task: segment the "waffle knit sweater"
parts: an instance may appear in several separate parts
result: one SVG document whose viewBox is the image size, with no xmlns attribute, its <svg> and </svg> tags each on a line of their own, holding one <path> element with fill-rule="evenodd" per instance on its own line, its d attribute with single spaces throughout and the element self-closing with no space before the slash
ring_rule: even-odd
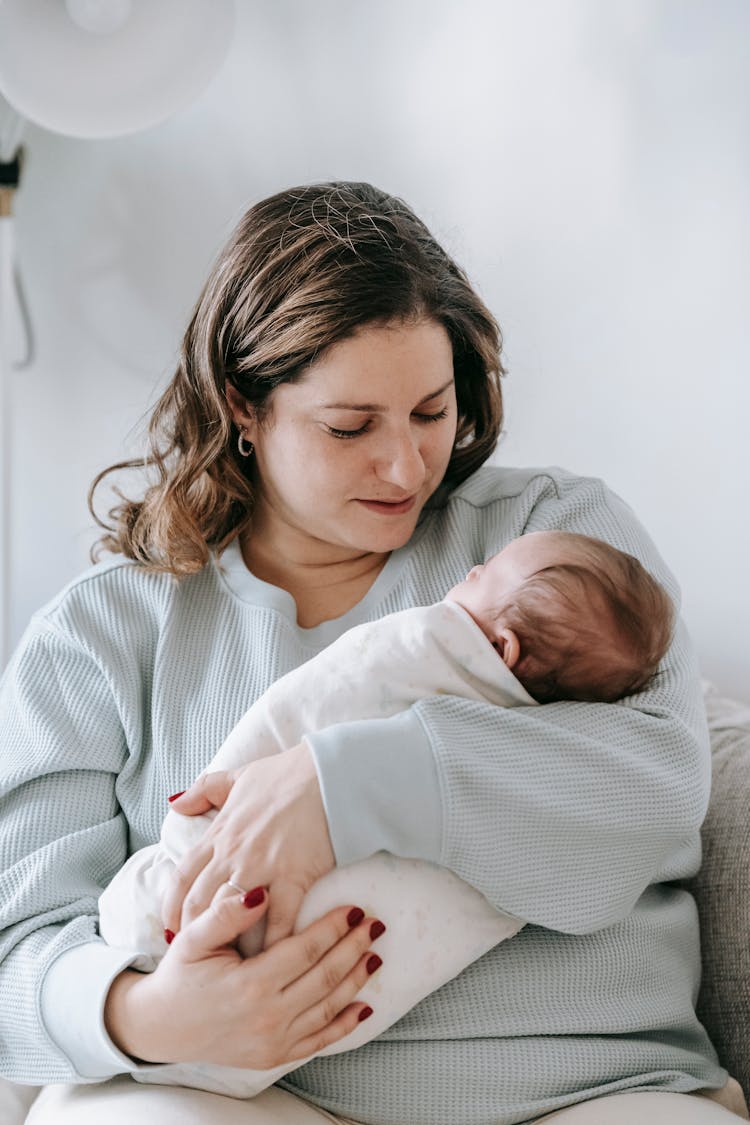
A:
<svg viewBox="0 0 750 1125">
<path fill-rule="evenodd" d="M 349 863 L 381 849 L 443 864 L 527 926 L 423 1001 L 381 1036 L 355 1051 L 315 1060 L 286 1076 L 283 1086 L 340 1115 L 379 1125 L 512 1125 L 588 1097 L 635 1088 L 689 1091 L 727 1080 L 694 1010 L 699 978 L 698 922 L 693 899 L 676 883 L 697 869 L 710 780 L 709 747 L 695 661 L 681 626 L 654 688 L 615 704 L 562 703 L 509 709 L 443 695 L 420 701 L 401 716 L 339 724 L 310 735 L 337 863 Z M 181 583 L 119 558 L 99 565 L 74 582 L 34 618 L 3 678 L 0 700 L 0 1063 L 5 1076 L 31 1082 L 95 1080 L 142 1068 L 115 1049 L 102 1026 L 103 1001 L 111 981 L 138 953 L 107 948 L 97 936 L 96 899 L 130 853 L 157 840 L 168 794 L 187 787 L 246 709 L 273 682 L 359 622 L 438 599 L 471 568 L 526 531 L 559 528 L 601 537 L 637 556 L 676 597 L 674 581 L 628 508 L 600 482 L 552 470 L 508 470 L 486 466 L 425 515 L 408 546 L 393 553 L 365 598 L 344 616 L 310 629 L 297 627 L 292 597 L 250 575 L 236 549 Z"/>
</svg>

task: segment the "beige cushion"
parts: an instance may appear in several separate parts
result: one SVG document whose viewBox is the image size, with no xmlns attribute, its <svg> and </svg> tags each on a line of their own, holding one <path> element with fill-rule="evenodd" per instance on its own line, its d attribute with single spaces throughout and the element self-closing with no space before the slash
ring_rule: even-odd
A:
<svg viewBox="0 0 750 1125">
<path fill-rule="evenodd" d="M 741 1084 L 746 1094 L 750 1094 L 750 706 L 721 696 L 711 685 L 705 685 L 705 698 L 711 736 L 713 764 L 713 787 L 709 811 L 702 830 L 703 862 L 700 872 L 689 884 L 698 904 L 701 926 L 703 977 L 698 1004 L 698 1013 L 717 1049 L 721 1062 Z"/>
</svg>

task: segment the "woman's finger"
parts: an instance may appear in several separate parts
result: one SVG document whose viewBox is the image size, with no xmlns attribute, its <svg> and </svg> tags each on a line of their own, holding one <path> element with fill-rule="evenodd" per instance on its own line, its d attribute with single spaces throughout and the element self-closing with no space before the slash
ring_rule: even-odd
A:
<svg viewBox="0 0 750 1125">
<path fill-rule="evenodd" d="M 362 1021 L 372 1015 L 373 1011 L 371 1007 L 362 1003 L 354 1003 L 349 1005 L 335 1017 L 333 1021 L 296 1043 L 289 1061 L 295 1061 L 306 1058 L 319 1053 L 326 1047 L 340 1040 L 355 1030 Z"/>
<path fill-rule="evenodd" d="M 376 973 L 382 964 L 381 958 L 370 949 L 362 955 L 354 966 L 333 990 L 328 992 L 322 999 L 304 1012 L 293 1023 L 290 1029 L 294 1036 L 304 1040 L 314 1035 L 335 1021 L 339 1015 L 349 1007 L 372 975 Z M 323 969 L 323 982 L 326 987 L 335 980 L 340 966 L 332 964 L 324 969 L 326 958 L 312 973 L 317 973 Z"/>
<path fill-rule="evenodd" d="M 234 773 L 227 771 L 215 771 L 200 776 L 186 791 L 170 799 L 171 808 L 182 815 L 200 815 L 213 808 L 218 809 L 223 807 L 236 779 Z"/>
<path fill-rule="evenodd" d="M 263 869 L 256 869 L 247 876 L 237 869 L 236 862 L 216 854 L 212 849 L 208 853 L 202 851 L 198 860 L 185 867 L 182 861 L 179 865 L 181 882 L 188 879 L 192 880 L 185 891 L 186 882 L 182 882 L 184 895 L 181 906 L 181 926 L 186 925 L 206 910 L 218 889 L 226 882 L 231 882 L 239 887 L 248 889 L 260 884 L 268 886 L 273 891 L 269 911 L 269 919 L 275 896 L 283 894 L 285 904 L 282 910 L 282 918 L 286 917 L 290 907 L 293 911 L 288 932 L 292 931 L 297 912 L 304 896 L 304 889 L 291 888 L 291 895 L 283 893 L 286 885 L 279 882 L 272 884 Z M 198 862 L 203 862 L 203 867 L 198 871 Z"/>
<path fill-rule="evenodd" d="M 212 859 L 213 851 L 209 843 L 203 841 L 189 850 L 176 866 L 172 874 L 162 901 L 162 917 L 165 928 L 176 934 L 182 927 L 183 904 L 195 881 Z M 212 895 L 207 897 L 204 907 L 211 901 Z M 219 883 L 226 881 L 220 878 Z M 195 911 L 196 916 L 201 911 Z"/>
<path fill-rule="evenodd" d="M 361 926 L 366 914 L 358 906 L 343 906 L 330 911 L 298 933 L 282 940 L 260 956 L 273 963 L 275 976 L 283 991 L 307 974 L 337 943 L 354 931 L 359 932 L 361 944 L 349 950 L 350 968 L 355 964 L 369 943 L 369 931 Z M 295 1007 L 298 1013 L 315 1003 L 320 997 L 311 994 Z"/>
<path fill-rule="evenodd" d="M 227 884 L 222 884 L 207 910 L 185 927 L 177 939 L 182 957 L 192 961 L 199 961 L 214 951 L 232 944 L 246 931 L 258 922 L 267 911 L 269 896 L 264 887 L 255 888 L 241 895 Z"/>
<path fill-rule="evenodd" d="M 285 990 L 297 1011 L 302 1013 L 328 1001 L 345 981 L 352 983 L 352 973 L 359 983 L 354 991 L 347 995 L 345 989 L 334 1010 L 327 1010 L 328 1019 L 321 1022 L 328 1022 L 351 1000 L 367 978 L 366 964 L 369 958 L 375 956 L 375 961 L 370 961 L 373 971 L 380 966 L 380 958 L 373 954 L 371 946 L 385 931 L 385 926 L 377 919 L 366 917 L 324 954 L 310 970 L 289 985 Z"/>
<path fill-rule="evenodd" d="M 279 880 L 273 883 L 274 896 L 269 908 L 266 931 L 264 941 L 264 949 L 268 949 L 279 941 L 291 935 L 305 894 L 305 888 L 301 885 L 283 880 Z"/>
</svg>

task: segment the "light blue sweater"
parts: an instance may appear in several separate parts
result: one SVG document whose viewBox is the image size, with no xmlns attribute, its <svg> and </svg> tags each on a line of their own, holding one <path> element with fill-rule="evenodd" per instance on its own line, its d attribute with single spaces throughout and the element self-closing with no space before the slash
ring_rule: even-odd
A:
<svg viewBox="0 0 750 1125">
<path fill-rule="evenodd" d="M 313 1061 L 289 1075 L 282 1085 L 341 1115 L 384 1125 L 509 1125 L 593 1095 L 638 1087 L 687 1091 L 726 1080 L 693 1009 L 699 978 L 698 926 L 693 900 L 674 882 L 694 872 L 699 862 L 699 828 L 709 797 L 710 759 L 696 666 L 682 628 L 653 689 L 617 704 L 563 703 L 507 710 L 449 697 L 434 697 L 391 719 L 340 724 L 311 736 L 337 861 L 344 864 L 381 849 L 444 863 L 500 908 L 531 923 L 420 1004 L 390 1030 L 358 1051 Z M 425 516 L 408 546 L 394 553 L 363 601 L 342 617 L 311 629 L 298 628 L 291 596 L 252 577 L 235 546 L 201 573 L 180 583 L 119 558 L 92 568 L 35 617 L 3 679 L 0 697 L 0 955 L 0 1059 L 6 1076 L 33 1082 L 99 1079 L 138 1067 L 111 1044 L 102 1025 L 102 1008 L 108 985 L 131 957 L 101 944 L 96 933 L 96 898 L 129 853 L 158 838 L 167 795 L 188 786 L 244 711 L 275 679 L 308 658 L 353 624 L 438 599 L 469 570 L 523 532 L 557 527 L 596 535 L 639 557 L 676 597 L 674 582 L 628 508 L 599 482 L 557 471 L 484 468 Z"/>
</svg>

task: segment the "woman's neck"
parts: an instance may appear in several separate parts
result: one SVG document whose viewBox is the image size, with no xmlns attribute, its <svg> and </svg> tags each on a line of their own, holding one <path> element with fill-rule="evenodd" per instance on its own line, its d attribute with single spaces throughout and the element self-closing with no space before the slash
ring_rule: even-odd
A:
<svg viewBox="0 0 750 1125">
<path fill-rule="evenodd" d="M 342 615 L 355 606 L 368 592 L 388 560 L 389 553 L 362 552 L 355 554 L 321 544 L 319 549 L 303 548 L 293 542 L 279 543 L 257 533 L 241 537 L 241 548 L 244 561 L 256 578 L 283 589 L 292 595 L 297 605 L 297 621 L 302 628 L 309 628 Z"/>
</svg>

